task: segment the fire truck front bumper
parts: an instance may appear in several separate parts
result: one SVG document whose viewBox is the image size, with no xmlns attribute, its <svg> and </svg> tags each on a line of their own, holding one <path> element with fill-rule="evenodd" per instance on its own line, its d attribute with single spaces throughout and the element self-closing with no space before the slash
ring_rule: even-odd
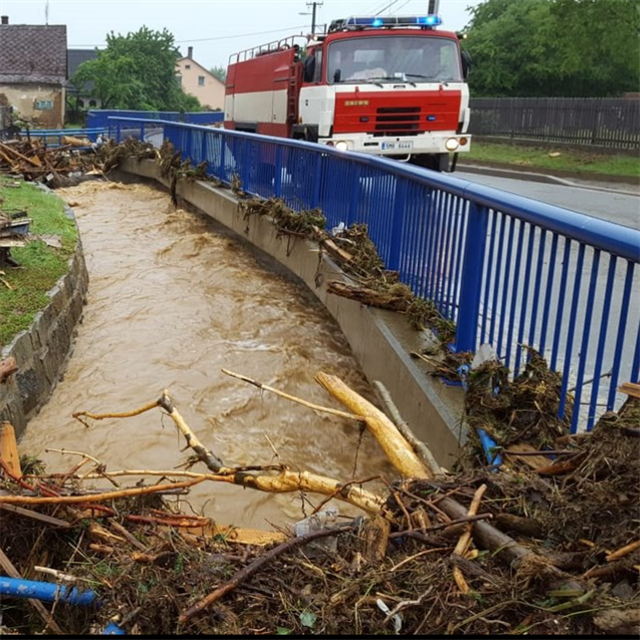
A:
<svg viewBox="0 0 640 640">
<path fill-rule="evenodd" d="M 376 137 L 365 134 L 342 134 L 328 138 L 317 140 L 322 144 L 333 147 L 341 151 L 353 151 L 370 154 L 389 156 L 405 156 L 465 152 L 470 151 L 471 136 L 463 134 L 439 132 L 437 133 L 426 133 L 418 135 L 390 137 L 392 136 Z"/>
</svg>

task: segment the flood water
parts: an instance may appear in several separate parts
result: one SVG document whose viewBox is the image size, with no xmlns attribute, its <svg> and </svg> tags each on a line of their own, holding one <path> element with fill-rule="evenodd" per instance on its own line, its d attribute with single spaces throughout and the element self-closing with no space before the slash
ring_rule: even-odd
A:
<svg viewBox="0 0 640 640">
<path fill-rule="evenodd" d="M 394 476 L 375 440 L 367 432 L 359 445 L 358 425 L 283 400 L 220 372 L 224 367 L 318 404 L 342 408 L 313 379 L 320 370 L 338 375 L 354 389 L 371 399 L 372 393 L 337 325 L 311 292 L 247 248 L 217 225 L 197 214 L 172 208 L 168 194 L 141 184 L 128 185 L 94 181 L 57 192 L 75 210 L 90 278 L 88 300 L 69 364 L 50 401 L 30 423 L 20 444 L 21 452 L 36 455 L 46 461 L 50 471 L 68 471 L 80 458 L 44 452 L 44 448 L 63 448 L 92 454 L 112 471 L 122 469 L 172 469 L 184 463 L 191 453 L 171 420 L 158 409 L 133 418 L 95 422 L 89 430 L 71 417 L 73 411 L 126 412 L 156 400 L 165 387 L 192 430 L 228 466 L 282 463 L 346 481 L 383 473 L 390 479 Z M 300 494 L 270 494 L 209 481 L 193 488 L 186 500 L 197 510 L 221 523 L 265 528 L 268 521 L 281 524 L 302 518 Z M 342 513 L 355 513 L 344 503 L 336 503 Z M 139 478 L 119 479 L 121 485 L 133 485 Z M 199 462 L 193 471 L 207 471 Z M 308 496 L 316 505 L 322 497 Z"/>
</svg>

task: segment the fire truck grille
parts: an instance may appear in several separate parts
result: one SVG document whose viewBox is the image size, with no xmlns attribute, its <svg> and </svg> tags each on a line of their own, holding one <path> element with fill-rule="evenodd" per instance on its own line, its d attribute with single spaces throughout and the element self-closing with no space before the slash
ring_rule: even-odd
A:
<svg viewBox="0 0 640 640">
<path fill-rule="evenodd" d="M 390 134 L 401 135 L 417 135 L 420 131 L 420 107 L 381 107 L 377 109 L 375 123 L 375 130 L 371 133 L 378 136 Z"/>
</svg>

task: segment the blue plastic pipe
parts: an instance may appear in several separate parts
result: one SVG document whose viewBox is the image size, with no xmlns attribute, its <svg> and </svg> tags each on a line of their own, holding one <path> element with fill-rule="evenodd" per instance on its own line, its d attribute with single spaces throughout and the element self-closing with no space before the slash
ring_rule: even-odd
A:
<svg viewBox="0 0 640 640">
<path fill-rule="evenodd" d="M 127 635 L 126 631 L 114 623 L 109 623 L 109 625 L 102 631 L 101 635 Z"/>
<path fill-rule="evenodd" d="M 0 595 L 22 598 L 31 598 L 46 602 L 51 602 L 58 601 L 81 606 L 85 606 L 93 604 L 96 600 L 95 594 L 92 590 L 81 591 L 76 588 L 70 589 L 66 586 L 53 583 L 10 578 L 2 576 L 0 579 Z"/>
<path fill-rule="evenodd" d="M 488 434 L 485 430 L 479 428 L 477 431 L 482 445 L 489 463 L 497 469 L 502 463 L 502 459 L 500 455 L 495 452 L 497 444 Z"/>
</svg>

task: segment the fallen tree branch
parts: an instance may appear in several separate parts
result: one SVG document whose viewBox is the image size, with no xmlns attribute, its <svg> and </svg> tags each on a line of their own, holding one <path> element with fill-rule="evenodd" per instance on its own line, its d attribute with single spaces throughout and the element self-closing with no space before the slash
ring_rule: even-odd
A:
<svg viewBox="0 0 640 640">
<path fill-rule="evenodd" d="M 132 496 L 143 495 L 165 491 L 171 489 L 177 489 L 190 487 L 202 482 L 207 478 L 199 478 L 185 482 L 126 489 L 96 494 L 68 496 L 37 497 L 13 495 L 0 495 L 0 504 L 70 504 L 81 503 L 100 502 Z"/>
<path fill-rule="evenodd" d="M 365 419 L 367 427 L 372 433 L 381 446 L 392 465 L 404 476 L 414 478 L 430 478 L 431 474 L 393 423 L 384 413 L 351 389 L 341 380 L 335 376 L 319 372 L 316 376 L 316 381 L 353 412 Z"/>
<path fill-rule="evenodd" d="M 345 532 L 351 529 L 352 525 L 331 529 L 325 529 L 287 540 L 281 544 L 260 556 L 240 571 L 231 579 L 181 614 L 178 622 L 182 625 L 203 611 L 209 606 L 250 578 L 267 564 L 285 552 L 290 551 L 311 541 Z"/>
<path fill-rule="evenodd" d="M 362 417 L 354 414 L 312 403 L 274 388 L 263 384 L 253 379 L 243 375 L 232 372 L 226 369 L 220 369 L 225 375 L 236 378 L 253 385 L 262 390 L 270 392 L 283 398 L 302 405 L 313 410 L 330 414 L 347 419 L 354 420 L 360 422 L 364 421 Z"/>
<path fill-rule="evenodd" d="M 223 462 L 207 449 L 203 445 L 191 430 L 175 407 L 168 394 L 166 389 L 161 398 L 157 401 L 157 405 L 165 409 L 187 441 L 187 445 L 193 450 L 201 461 L 213 472 L 219 472 L 223 467 Z"/>
</svg>

